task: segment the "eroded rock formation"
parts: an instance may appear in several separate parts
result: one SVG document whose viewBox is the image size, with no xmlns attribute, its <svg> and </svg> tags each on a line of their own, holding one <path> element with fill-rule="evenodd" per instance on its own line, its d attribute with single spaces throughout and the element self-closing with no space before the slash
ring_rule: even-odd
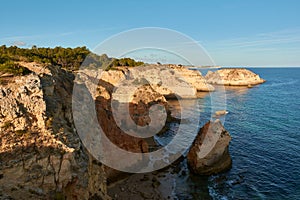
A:
<svg viewBox="0 0 300 200">
<path fill-rule="evenodd" d="M 83 69 L 77 72 L 77 78 L 71 73 L 54 66 L 46 66 L 33 63 L 19 63 L 33 72 L 28 75 L 5 78 L 5 84 L 0 85 L 0 139 L 1 143 L 0 156 L 0 193 L 5 194 L 4 198 L 49 199 L 57 198 L 80 199 L 98 198 L 109 199 L 107 195 L 107 183 L 120 179 L 122 173 L 114 169 L 105 166 L 91 155 L 82 141 L 93 143 L 93 137 L 79 138 L 78 130 L 81 126 L 92 132 L 94 125 L 88 126 L 91 120 L 85 103 L 75 109 L 81 115 L 87 114 L 86 121 L 80 121 L 74 125 L 74 107 L 72 109 L 73 87 L 75 83 L 79 87 L 75 100 L 85 99 L 93 103 L 90 108 L 96 110 L 96 120 L 110 141 L 118 147 L 129 152 L 140 153 L 146 153 L 153 142 L 126 134 L 130 132 L 136 132 L 139 126 L 148 128 L 157 132 L 165 127 L 165 120 L 170 114 L 166 98 L 177 96 L 184 98 L 196 96 L 197 91 L 211 91 L 215 89 L 210 84 L 221 84 L 220 77 L 224 79 L 228 85 L 253 85 L 263 81 L 259 76 L 247 70 L 241 69 L 236 70 L 224 69 L 217 75 L 213 73 L 208 73 L 206 81 L 199 72 L 176 66 L 152 66 L 141 68 L 120 68 L 114 71 L 92 70 Z M 199 174 L 207 175 L 217 173 L 227 169 L 231 166 L 231 160 L 228 150 L 230 136 L 219 121 L 207 123 L 200 131 L 194 142 L 188 154 L 188 162 L 192 171 Z M 135 160 L 129 160 L 125 157 L 111 157 L 115 162 L 136 163 L 143 159 L 142 155 Z M 111 150 L 106 144 L 100 144 L 100 150 L 104 150 L 109 157 Z M 113 111 L 114 109 L 118 111 L 118 116 Z M 83 92 L 86 88 L 88 93 Z"/>
<path fill-rule="evenodd" d="M 125 80 L 135 80 L 136 85 L 144 84 L 149 83 L 154 90 L 163 95 L 167 98 L 173 98 L 177 97 L 182 98 L 195 98 L 197 95 L 197 91 L 204 91 L 206 92 L 214 90 L 214 87 L 206 81 L 199 71 L 194 70 L 190 70 L 185 67 L 182 67 L 174 65 L 149 65 L 145 67 L 136 67 L 132 68 L 120 67 L 116 70 L 102 73 L 102 78 L 101 79 L 112 84 L 112 85 L 117 86 L 121 82 Z"/>
<path fill-rule="evenodd" d="M 27 76 L 17 77 L 12 77 L 6 80 L 6 84 L 0 86 L 0 139 L 1 143 L 0 156 L 0 167 L 1 179 L 0 177 L 1 194 L 4 199 L 76 199 L 88 199 L 92 197 L 104 198 L 108 198 L 106 194 L 106 178 L 103 164 L 97 162 L 84 149 L 73 125 L 71 107 L 71 97 L 74 77 L 72 74 L 53 66 L 42 66 L 37 64 L 27 63 L 22 64 L 33 72 Z"/>
<path fill-rule="evenodd" d="M 200 71 L 196 70 L 191 70 L 185 67 L 180 66 L 170 65 L 170 68 L 174 69 L 174 70 L 182 76 L 184 80 L 191 84 L 191 85 L 197 89 L 197 91 L 207 92 L 214 91 L 215 88 L 205 80 Z"/>
<path fill-rule="evenodd" d="M 260 84 L 264 82 L 265 82 L 265 80 L 261 78 L 260 77 L 260 76 L 247 69 L 237 68 L 224 68 L 226 69 L 221 69 L 214 72 L 210 71 L 206 74 L 205 78 L 209 84 L 223 85 L 232 86 L 248 86 Z"/>
<path fill-rule="evenodd" d="M 80 78 L 75 80 L 74 75 L 58 67 L 41 65 L 34 63 L 19 63 L 33 72 L 28 75 L 7 78 L 5 84 L 0 85 L 0 139 L 1 143 L 0 156 L 0 177 L 1 193 L 6 198 L 18 199 L 22 198 L 47 199 L 63 198 L 72 199 L 81 199 L 98 198 L 109 199 L 106 191 L 107 183 L 120 179 L 122 173 L 103 165 L 87 150 L 78 134 L 77 127 L 87 122 L 83 121 L 75 125 L 73 119 L 72 97 L 74 84 L 81 85 L 91 91 L 87 95 L 79 92 L 77 96 L 89 99 L 94 103 L 99 124 L 111 142 L 126 151 L 138 153 L 149 152 L 149 141 L 128 135 L 124 131 L 134 131 L 139 126 L 146 126 L 151 124 L 162 128 L 166 122 L 162 120 L 166 118 L 169 111 L 165 97 L 153 89 L 150 84 L 142 85 L 138 87 L 134 86 L 134 92 L 129 102 L 122 99 L 128 92 L 127 88 L 120 90 L 119 96 L 112 98 L 115 87 L 119 82 L 124 80 L 125 73 L 121 71 L 110 72 L 82 70 L 77 74 Z M 112 112 L 112 106 L 117 106 L 116 110 L 121 111 L 124 103 L 129 113 L 119 114 L 121 125 L 115 123 L 116 118 Z M 155 117 L 151 116 L 151 107 L 155 104 L 159 105 L 159 110 L 165 111 L 160 118 L 155 110 Z M 131 162 L 126 158 L 112 157 L 117 163 L 122 159 L 128 163 L 138 163 L 142 156 L 138 159 Z M 102 143 L 100 147 L 109 153 L 110 149 Z M 80 114 L 84 114 L 86 105 L 82 104 Z"/>
<path fill-rule="evenodd" d="M 216 120 L 215 122 L 208 122 L 201 128 L 192 145 L 187 156 L 187 160 L 190 168 L 194 173 L 202 175 L 207 175 L 216 174 L 222 172 L 231 168 L 231 162 L 232 164 L 231 158 L 229 152 L 229 143 L 231 139 L 229 132 L 225 130 L 225 129 L 222 125 L 220 120 Z"/>
</svg>

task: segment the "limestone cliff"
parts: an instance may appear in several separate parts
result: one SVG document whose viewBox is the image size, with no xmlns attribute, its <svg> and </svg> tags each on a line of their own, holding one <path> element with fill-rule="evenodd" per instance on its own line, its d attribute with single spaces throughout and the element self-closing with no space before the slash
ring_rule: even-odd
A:
<svg viewBox="0 0 300 200">
<path fill-rule="evenodd" d="M 208 83 L 213 84 L 221 85 L 234 86 L 248 86 L 260 84 L 264 82 L 265 82 L 265 80 L 261 78 L 260 77 L 260 76 L 247 69 L 239 68 L 224 68 L 226 69 L 221 69 L 214 72 L 210 71 L 206 74 L 205 79 L 206 79 Z"/>
<path fill-rule="evenodd" d="M 110 199 L 107 195 L 107 184 L 121 178 L 122 173 L 102 164 L 91 155 L 83 144 L 83 141 L 93 142 L 92 138 L 83 138 L 78 135 L 78 129 L 81 125 L 87 128 L 93 129 L 93 125 L 86 127 L 86 121 L 79 121 L 75 126 L 73 117 L 72 102 L 74 85 L 85 87 L 90 91 L 86 96 L 79 89 L 77 98 L 86 98 L 93 102 L 97 114 L 96 119 L 111 142 L 120 148 L 127 151 L 137 153 L 147 153 L 153 143 L 153 138 L 147 140 L 127 134 L 127 132 L 136 132 L 140 126 L 159 132 L 165 128 L 166 119 L 170 114 L 166 98 L 171 97 L 196 97 L 197 91 L 211 91 L 215 89 L 202 77 L 200 73 L 176 66 L 150 66 L 142 68 L 128 68 L 122 67 L 117 70 L 111 71 L 96 70 L 92 71 L 83 69 L 76 72 L 76 80 L 74 74 L 64 70 L 59 67 L 20 62 L 19 65 L 26 67 L 32 73 L 22 76 L 11 76 L 1 77 L 0 94 L 0 197 L 6 199 L 95 199 L 99 198 Z M 111 150 L 104 143 L 100 146 L 109 157 Z M 116 162 L 127 162 L 129 158 L 111 157 Z M 82 103 L 78 110 L 84 114 L 86 105 Z M 134 164 L 143 159 L 142 154 L 137 159 L 129 162 Z M 114 110 L 129 112 L 118 112 L 118 116 L 114 116 Z M 153 105 L 157 105 L 156 110 L 153 110 Z"/>
<path fill-rule="evenodd" d="M 83 85 L 94 91 L 87 95 L 94 102 L 99 124 L 112 143 L 127 151 L 139 153 L 148 152 L 149 146 L 149 141 L 128 135 L 123 130 L 135 130 L 137 126 L 146 126 L 153 123 L 163 127 L 165 122 L 158 120 L 161 118 L 149 118 L 152 104 L 159 104 L 168 112 L 167 102 L 163 95 L 157 92 L 148 84 L 135 89 L 129 104 L 124 104 L 122 97 L 128 93 L 128 88 L 120 92 L 119 97 L 112 100 L 113 86 L 125 78 L 124 71 L 108 71 L 110 72 L 84 70 L 76 72 L 79 79 L 75 80 L 75 75 L 55 66 L 47 66 L 34 63 L 19 63 L 31 71 L 28 75 L 5 78 L 5 82 L 0 85 L 0 139 L 1 143 L 0 156 L 0 195 L 5 198 L 18 199 L 22 198 L 31 199 L 85 199 L 96 198 L 109 199 L 106 189 L 108 183 L 119 179 L 123 173 L 103 165 L 98 161 L 87 151 L 77 133 L 77 127 L 81 122 L 75 126 L 73 121 L 72 104 L 72 92 L 74 84 Z M 116 110 L 127 110 L 121 106 L 129 106 L 129 114 L 119 112 L 122 129 L 117 124 L 112 112 L 112 105 L 120 106 Z M 109 153 L 110 149 L 101 143 L 100 147 Z M 126 162 L 128 158 L 116 158 L 115 163 L 122 159 Z"/>
<path fill-rule="evenodd" d="M 106 198 L 106 178 L 103 165 L 94 160 L 83 147 L 74 127 L 72 119 L 71 104 L 71 99 L 74 75 L 54 66 L 44 66 L 34 63 L 20 63 L 33 72 L 28 75 L 6 78 L 4 83 L 0 87 L 0 139 L 1 143 L 0 154 L 0 195 L 5 199 L 88 199 L 93 197 Z"/>
<path fill-rule="evenodd" d="M 181 66 L 174 65 L 170 65 L 169 67 L 175 70 L 179 75 L 183 77 L 184 80 L 197 89 L 197 91 L 208 92 L 214 91 L 215 88 L 205 80 L 200 71 L 196 70 L 191 70 L 185 67 Z"/>
<path fill-rule="evenodd" d="M 185 67 L 174 65 L 148 65 L 145 67 L 136 67 L 132 68 L 124 67 L 118 67 L 115 71 L 101 72 L 101 79 L 115 86 L 116 86 L 125 80 L 133 79 L 139 80 L 139 82 L 147 81 L 151 86 L 154 90 L 163 95 L 167 98 L 173 98 L 177 97 L 184 98 L 195 98 L 197 95 L 197 91 L 209 92 L 214 90 L 214 87 L 206 81 L 199 71 L 189 69 Z"/>
</svg>

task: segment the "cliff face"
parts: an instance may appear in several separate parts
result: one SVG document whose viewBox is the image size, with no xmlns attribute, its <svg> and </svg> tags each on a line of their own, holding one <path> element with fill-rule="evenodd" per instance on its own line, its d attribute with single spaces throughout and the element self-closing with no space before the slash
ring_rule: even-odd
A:
<svg viewBox="0 0 300 200">
<path fill-rule="evenodd" d="M 138 131 L 142 128 L 156 132 L 151 128 L 156 127 L 164 127 L 166 121 L 159 121 L 158 111 L 154 117 L 151 113 L 151 107 L 158 104 L 163 110 L 161 118 L 165 119 L 168 112 L 168 108 L 166 100 L 164 96 L 155 91 L 149 84 L 141 85 L 136 85 L 137 80 L 127 80 L 121 85 L 120 83 L 116 89 L 114 85 L 116 80 L 111 77 L 122 77 L 121 71 L 111 71 L 108 77 L 102 70 L 94 71 L 82 70 L 77 73 L 76 83 L 78 90 L 78 99 L 85 99 L 79 95 L 84 94 L 84 87 L 80 87 L 84 83 L 91 94 L 92 101 L 95 101 L 95 106 L 97 115 L 97 119 L 100 126 L 105 135 L 109 139 L 109 143 L 104 140 L 98 147 L 92 147 L 95 153 L 102 152 L 102 157 L 107 163 L 118 164 L 124 169 L 139 165 L 143 158 L 143 154 L 137 154 L 134 161 L 131 158 L 120 155 L 116 155 L 114 149 L 119 148 L 127 152 L 140 153 L 147 153 L 154 142 L 151 137 L 146 140 L 142 138 L 146 131 Z M 110 183 L 120 178 L 124 174 L 106 166 L 105 168 L 108 181 Z M 82 130 L 89 134 L 98 132 L 93 125 L 87 126 L 84 124 L 90 122 L 83 122 L 82 126 L 86 126 L 86 130 Z M 83 133 L 82 138 L 84 143 L 91 144 L 94 142 L 93 134 L 89 136 Z M 100 80 L 93 81 L 92 77 L 98 77 Z M 79 112 L 77 114 L 90 115 Z M 117 146 L 111 146 L 110 143 L 111 143 Z M 78 106 L 83 105 L 79 103 Z M 80 111 L 85 109 L 78 109 Z"/>
<path fill-rule="evenodd" d="M 202 75 L 200 71 L 196 70 L 192 70 L 188 69 L 185 67 L 183 67 L 171 65 L 170 68 L 174 69 L 179 75 L 183 77 L 183 79 L 189 83 L 190 83 L 191 86 L 195 87 L 197 91 L 207 92 L 214 91 L 215 89 L 212 85 L 208 83 Z"/>
<path fill-rule="evenodd" d="M 214 72 L 210 71 L 209 71 L 205 77 L 208 83 L 213 84 L 221 85 L 236 86 L 245 86 L 261 84 L 261 83 L 265 82 L 265 80 L 260 78 L 259 75 L 256 74 L 251 71 L 246 69 L 236 68 L 232 68 L 230 69 L 221 69 Z"/>
<path fill-rule="evenodd" d="M 103 165 L 92 156 L 84 147 L 73 122 L 72 103 L 73 84 L 82 84 L 91 89 L 96 88 L 95 92 L 91 92 L 88 98 L 94 101 L 99 124 L 111 142 L 124 150 L 137 153 L 145 153 L 149 151 L 149 141 L 128 135 L 117 124 L 112 112 L 112 105 L 116 105 L 119 111 L 126 110 L 124 106 L 129 106 L 129 113 L 119 113 L 122 128 L 134 131 L 138 126 L 146 126 L 153 123 L 164 127 L 164 121 L 159 121 L 160 118 L 150 118 L 151 105 L 158 104 L 168 112 L 167 102 L 163 95 L 155 91 L 149 84 L 136 88 L 132 98 L 127 102 L 122 99 L 128 92 L 127 88 L 121 90 L 116 98 L 112 99 L 113 86 L 125 78 L 125 73 L 121 71 L 105 72 L 101 71 L 79 71 L 77 75 L 82 78 L 76 81 L 73 74 L 54 66 L 45 66 L 34 63 L 19 63 L 33 72 L 28 75 L 6 78 L 5 84 L 0 85 L 0 139 L 1 143 L 0 156 L 0 192 L 6 198 L 21 199 L 19 198 L 50 199 L 58 198 L 77 199 L 102 198 L 109 199 L 107 195 L 107 184 L 119 179 L 123 173 Z M 123 161 L 128 163 L 128 158 L 111 157 L 117 163 Z M 104 144 L 99 145 L 109 154 L 110 149 Z M 139 163 L 139 159 L 130 163 Z M 163 112 L 161 117 L 166 117 Z"/>
<path fill-rule="evenodd" d="M 214 87 L 206 81 L 199 71 L 190 70 L 185 67 L 181 67 L 176 65 L 149 65 L 145 67 L 136 67 L 132 68 L 122 67 L 118 67 L 117 70 L 105 72 L 102 72 L 101 79 L 112 84 L 112 85 L 117 86 L 121 82 L 125 80 L 132 79 L 139 79 L 141 82 L 146 79 L 153 89 L 167 98 L 173 98 L 177 97 L 184 98 L 195 98 L 197 95 L 197 91 L 209 92 L 214 90 Z"/>
<path fill-rule="evenodd" d="M 87 88 L 89 92 L 86 97 L 84 92 L 78 91 L 78 98 L 86 98 L 95 103 L 92 109 L 96 110 L 96 119 L 109 140 L 120 149 L 135 153 L 145 153 L 149 152 L 154 142 L 152 138 L 146 140 L 126 133 L 137 132 L 139 127 L 145 127 L 157 133 L 164 128 L 166 119 L 170 113 L 166 99 L 173 96 L 188 97 L 196 97 L 196 91 L 210 91 L 214 88 L 204 80 L 200 73 L 188 70 L 184 68 L 175 66 L 151 66 L 144 68 L 121 68 L 115 71 L 99 71 L 81 70 L 77 72 L 77 76 L 58 67 L 41 65 L 34 63 L 18 63 L 33 72 L 26 76 L 6 77 L 0 86 L 0 197 L 18 199 L 23 198 L 46 199 L 62 198 L 73 199 L 82 199 L 97 198 L 110 199 L 107 195 L 107 184 L 119 179 L 123 173 L 102 164 L 93 157 L 83 145 L 83 141 L 93 143 L 93 138 L 78 136 L 78 127 L 83 126 L 92 131 L 94 125 L 86 126 L 87 121 L 79 121 L 75 126 L 73 117 L 72 102 L 74 85 Z M 111 156 L 111 160 L 116 163 L 130 163 L 134 165 L 144 158 L 142 154 L 134 160 L 130 160 L 126 157 Z M 189 153 L 191 160 L 196 159 L 198 142 L 194 142 L 192 149 L 193 153 Z M 99 146 L 109 158 L 111 151 L 111 147 L 101 143 Z M 81 115 L 86 112 L 84 103 L 78 109 Z M 222 147 L 216 150 L 218 154 L 228 151 Z M 201 164 L 195 161 L 196 172 Z M 225 143 L 229 143 L 228 137 L 225 133 Z M 118 111 L 118 115 L 114 116 L 114 109 Z M 214 159 L 214 153 L 208 159 Z M 228 159 L 223 162 L 228 164 Z M 145 134 L 145 131 L 137 134 Z M 153 105 L 157 105 L 154 110 Z"/>
<path fill-rule="evenodd" d="M 96 162 L 93 159 L 84 149 L 76 132 L 72 121 L 71 102 L 71 97 L 74 78 L 72 74 L 53 66 L 44 67 L 33 63 L 23 63 L 32 73 L 26 76 L 18 77 L 13 77 L 6 79 L 6 83 L 0 86 L 0 139 L 1 143 L 0 156 L 0 171 L 1 175 L 0 182 L 0 191 L 4 198 L 23 199 L 40 199 L 51 198 L 86 199 L 96 196 L 105 198 L 106 190 L 106 179 L 103 165 Z"/>
</svg>

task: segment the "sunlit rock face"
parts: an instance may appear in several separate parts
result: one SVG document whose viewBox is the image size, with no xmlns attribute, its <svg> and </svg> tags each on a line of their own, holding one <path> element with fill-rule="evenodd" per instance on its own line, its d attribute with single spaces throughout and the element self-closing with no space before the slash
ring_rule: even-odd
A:
<svg viewBox="0 0 300 200">
<path fill-rule="evenodd" d="M 19 63 L 31 71 L 29 75 L 11 77 L 6 79 L 5 84 L 0 84 L 0 172 L 1 176 L 0 181 L 1 194 L 5 199 L 88 199 L 92 197 L 107 198 L 106 191 L 106 178 L 103 165 L 95 161 L 93 157 L 84 149 L 75 129 L 72 118 L 72 108 L 71 104 L 74 75 L 55 66 L 50 66 L 40 65 L 36 63 Z"/>
<path fill-rule="evenodd" d="M 146 84 L 150 84 L 153 89 L 167 98 L 196 98 L 197 94 L 197 91 L 203 91 L 208 92 L 214 90 L 214 87 L 206 81 L 199 71 L 191 70 L 186 67 L 179 66 L 175 65 L 148 65 L 141 67 L 119 67 L 112 71 L 104 71 L 101 75 L 101 79 L 111 84 L 116 87 L 123 82 L 127 80 L 135 80 L 136 85 Z"/>
<path fill-rule="evenodd" d="M 248 86 L 260 84 L 265 82 L 265 80 L 261 78 L 260 77 L 260 76 L 247 69 L 237 68 L 233 68 L 227 69 L 221 69 L 214 72 L 210 71 L 206 74 L 205 78 L 207 82 L 207 83 L 212 84 L 220 85 L 235 86 Z"/>
<path fill-rule="evenodd" d="M 184 80 L 188 82 L 191 86 L 195 87 L 197 91 L 207 92 L 214 91 L 215 88 L 205 80 L 200 71 L 196 70 L 191 70 L 186 67 L 174 65 L 170 65 L 169 67 L 175 70 L 179 75 L 183 77 Z"/>
<path fill-rule="evenodd" d="M 192 145 L 187 156 L 188 164 L 192 172 L 202 175 L 210 175 L 219 173 L 227 170 L 231 168 L 231 162 L 232 164 L 231 158 L 229 152 L 229 143 L 231 139 L 230 133 L 226 131 L 222 124 L 220 120 L 216 120 L 215 122 L 208 122 L 201 128 Z"/>
</svg>

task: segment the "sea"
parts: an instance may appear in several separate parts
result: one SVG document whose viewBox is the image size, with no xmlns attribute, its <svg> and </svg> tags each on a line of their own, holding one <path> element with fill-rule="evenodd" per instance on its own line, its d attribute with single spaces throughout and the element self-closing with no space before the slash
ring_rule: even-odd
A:
<svg viewBox="0 0 300 200">
<path fill-rule="evenodd" d="M 270 199 L 287 200 L 300 199 L 300 68 L 259 68 L 247 68 L 260 76 L 267 82 L 250 88 L 246 87 L 226 87 L 211 93 L 201 94 L 196 101 L 187 99 L 183 103 L 191 107 L 186 109 L 192 116 L 190 121 L 194 122 L 193 116 L 198 117 L 200 112 L 200 122 L 192 125 L 201 127 L 209 120 L 215 120 L 214 111 L 225 107 L 228 113 L 220 119 L 231 136 L 230 148 L 230 152 L 232 159 L 232 168 L 228 171 L 220 174 L 207 177 L 192 174 L 188 169 L 186 161 L 181 162 L 181 167 L 184 172 L 183 176 L 179 174 L 175 181 L 173 195 L 175 199 L 214 199 L 219 200 Z M 173 137 L 179 125 L 174 123 L 166 135 L 156 138 L 162 144 L 167 144 Z M 186 139 L 182 142 L 191 142 L 196 135 L 186 130 Z M 176 101 L 170 102 L 171 108 L 176 111 L 178 106 Z M 204 76 L 208 70 L 200 70 Z"/>
</svg>

